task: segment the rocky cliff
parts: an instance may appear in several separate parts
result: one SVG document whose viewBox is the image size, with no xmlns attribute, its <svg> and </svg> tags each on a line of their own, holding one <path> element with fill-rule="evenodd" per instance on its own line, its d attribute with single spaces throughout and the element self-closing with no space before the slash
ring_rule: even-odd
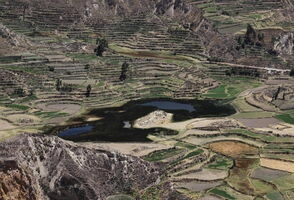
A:
<svg viewBox="0 0 294 200">
<path fill-rule="evenodd" d="M 89 149 L 70 142 L 65 141 L 56 137 L 51 137 L 39 135 L 31 135 L 25 134 L 18 136 L 0 144 L 1 151 L 0 160 L 0 176 L 1 180 L 0 189 L 0 199 L 26 199 L 30 200 L 39 199 L 60 199 L 64 200 L 69 199 L 106 199 L 108 196 L 123 193 L 129 193 L 133 191 L 138 191 L 144 188 L 152 185 L 159 181 L 159 172 L 155 166 L 138 158 L 123 155 L 99 149 Z"/>
<path fill-rule="evenodd" d="M 280 37 L 278 39 L 274 44 L 274 50 L 275 50 L 281 54 L 290 55 L 292 55 L 294 51 L 294 34 L 292 33 L 285 33 L 287 34 L 280 35 Z"/>
<path fill-rule="evenodd" d="M 22 35 L 17 34 L 14 32 L 10 30 L 5 26 L 1 23 L 0 24 L 0 35 L 2 38 L 6 38 L 9 43 L 13 46 L 22 46 L 29 45 L 28 39 L 27 41 Z"/>
</svg>

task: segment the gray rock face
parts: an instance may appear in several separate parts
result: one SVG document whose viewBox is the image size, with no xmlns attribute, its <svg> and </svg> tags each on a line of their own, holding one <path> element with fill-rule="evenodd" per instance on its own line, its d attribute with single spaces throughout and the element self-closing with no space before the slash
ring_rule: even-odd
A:
<svg viewBox="0 0 294 200">
<path fill-rule="evenodd" d="M 287 33 L 285 34 L 280 36 L 279 40 L 275 42 L 274 46 L 274 50 L 282 54 L 288 55 L 292 55 L 294 51 L 294 34 L 292 33 Z"/>
<path fill-rule="evenodd" d="M 21 35 L 17 34 L 14 32 L 10 30 L 5 26 L 1 23 L 0 24 L 0 36 L 7 39 L 9 43 L 13 46 L 24 46 L 29 44 L 28 40 L 27 40 Z"/>
<path fill-rule="evenodd" d="M 52 137 L 40 135 L 31 135 L 25 134 L 16 137 L 6 142 L 0 144 L 1 151 L 0 158 L 1 162 L 0 173 L 4 178 L 10 177 L 11 182 L 15 181 L 11 174 L 12 173 L 16 174 L 15 177 L 20 177 L 18 182 L 19 187 L 13 185 L 8 189 L 3 188 L 4 186 L 0 184 L 0 199 L 12 195 L 11 190 L 17 190 L 18 187 L 22 188 L 30 188 L 30 196 L 26 192 L 20 199 L 60 199 L 64 200 L 69 199 L 106 199 L 108 196 L 121 193 L 127 193 L 133 189 L 140 190 L 153 184 L 159 180 L 159 172 L 155 166 L 138 158 L 123 155 L 98 149 L 91 149 L 80 146 L 71 142 L 65 141 L 57 137 Z M 10 163 L 14 163 L 12 168 L 7 165 Z M 29 198 L 25 197 L 32 196 Z"/>
</svg>

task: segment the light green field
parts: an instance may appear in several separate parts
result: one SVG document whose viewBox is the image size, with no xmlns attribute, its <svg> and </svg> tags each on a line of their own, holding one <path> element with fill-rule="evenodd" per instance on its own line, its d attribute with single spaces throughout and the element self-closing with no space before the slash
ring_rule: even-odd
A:
<svg viewBox="0 0 294 200">
<path fill-rule="evenodd" d="M 278 190 L 286 190 L 293 189 L 294 181 L 294 174 L 290 174 L 292 175 L 288 175 L 277 179 L 272 182 L 280 189 Z"/>
<path fill-rule="evenodd" d="M 216 169 L 228 169 L 232 167 L 233 165 L 233 161 L 230 159 L 226 157 L 217 157 L 215 161 L 211 163 L 206 166 L 207 168 Z"/>
<path fill-rule="evenodd" d="M 207 93 L 202 95 L 203 96 L 207 98 L 223 99 L 227 99 L 236 98 L 241 92 L 246 90 L 257 87 L 261 84 L 256 79 L 244 77 L 214 77 L 214 78 L 222 83 L 220 86 L 214 89 L 208 91 Z"/>
</svg>

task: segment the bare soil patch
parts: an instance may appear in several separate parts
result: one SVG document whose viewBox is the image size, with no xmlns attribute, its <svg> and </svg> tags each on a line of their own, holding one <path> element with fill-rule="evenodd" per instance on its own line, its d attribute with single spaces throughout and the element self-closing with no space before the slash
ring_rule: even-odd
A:
<svg viewBox="0 0 294 200">
<path fill-rule="evenodd" d="M 262 167 L 256 169 L 251 173 L 251 177 L 261 179 L 267 181 L 271 181 L 277 178 L 279 178 L 283 176 L 289 175 L 289 173 L 284 171 L 270 169 Z"/>
<path fill-rule="evenodd" d="M 294 173 L 294 164 L 293 162 L 289 162 L 278 160 L 273 159 L 261 158 L 260 160 L 260 164 L 261 166 L 273 169 L 276 169 L 289 172 Z"/>
<path fill-rule="evenodd" d="M 201 170 L 202 171 L 186 174 L 178 177 L 176 178 L 185 179 L 195 179 L 199 180 L 210 181 L 222 179 L 226 178 L 228 176 L 228 172 L 224 170 L 210 169 L 205 169 L 205 168 Z"/>
<path fill-rule="evenodd" d="M 265 111 L 274 112 L 275 110 L 276 109 L 272 106 L 267 104 L 268 103 L 257 101 L 256 99 L 253 95 L 252 93 L 251 95 L 250 95 L 247 97 L 245 99 L 248 104 L 256 107 L 261 109 Z"/>
<path fill-rule="evenodd" d="M 77 113 L 81 108 L 82 107 L 78 104 L 68 103 L 40 103 L 42 104 L 38 104 L 38 107 L 44 111 L 56 111 L 63 112 L 71 114 Z"/>
<path fill-rule="evenodd" d="M 222 184 L 222 181 L 210 182 L 191 181 L 184 181 L 182 182 L 178 182 L 176 183 L 177 187 L 184 188 L 185 188 L 189 190 L 194 192 L 198 192 L 206 190 L 220 185 Z"/>
<path fill-rule="evenodd" d="M 235 119 L 225 118 L 221 118 L 209 119 L 203 118 L 189 124 L 187 126 L 188 129 L 198 129 L 205 130 L 205 129 L 210 131 L 212 130 L 216 130 L 228 128 L 236 128 L 240 127 L 240 124 Z"/>
<path fill-rule="evenodd" d="M 280 121 L 274 118 L 270 117 L 271 118 L 265 118 L 249 119 L 238 119 L 239 121 L 247 127 L 252 128 L 263 128 L 270 127 L 279 123 L 280 123 Z"/>
<path fill-rule="evenodd" d="M 34 124 L 40 122 L 40 119 L 38 117 L 30 115 L 22 114 L 13 114 L 15 115 L 10 115 L 6 118 L 15 123 L 22 124 Z"/>
<path fill-rule="evenodd" d="M 227 180 L 229 185 L 234 185 L 235 188 L 240 192 L 244 194 L 250 195 L 254 194 L 254 187 L 251 182 L 248 176 L 250 173 L 250 172 L 254 166 L 258 161 L 257 159 L 243 158 L 238 158 L 240 159 L 236 159 L 235 162 L 234 166 L 230 171 L 230 175 Z"/>
<path fill-rule="evenodd" d="M 215 196 L 210 195 L 206 195 L 206 196 L 200 198 L 199 200 L 221 200 L 223 199 Z"/>
<path fill-rule="evenodd" d="M 203 145 L 205 144 L 214 142 L 227 140 L 246 143 L 250 145 L 257 146 L 262 146 L 262 144 L 256 141 L 255 141 L 248 139 L 238 137 L 234 136 L 220 135 L 222 136 L 212 137 L 196 137 L 193 135 L 186 137 L 182 140 L 184 141 L 195 145 Z M 202 135 L 200 132 L 199 135 Z"/>
<path fill-rule="evenodd" d="M 209 148 L 216 152 L 229 156 L 236 157 L 242 154 L 257 154 L 258 152 L 258 148 L 255 147 L 241 142 L 233 141 L 221 141 L 217 142 L 212 142 L 214 143 L 207 144 L 208 148 Z"/>
<path fill-rule="evenodd" d="M 11 129 L 15 128 L 15 126 L 7 121 L 3 120 L 0 119 L 0 131 L 4 130 Z"/>
</svg>

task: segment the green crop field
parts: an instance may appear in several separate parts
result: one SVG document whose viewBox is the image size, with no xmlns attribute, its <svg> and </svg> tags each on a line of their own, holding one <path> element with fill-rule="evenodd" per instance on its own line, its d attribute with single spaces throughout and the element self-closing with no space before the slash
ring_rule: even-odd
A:
<svg viewBox="0 0 294 200">
<path fill-rule="evenodd" d="M 292 124 L 294 124 L 294 117 L 292 115 L 288 114 L 278 114 L 280 115 L 276 115 L 275 117 L 280 120 L 287 123 Z"/>
<path fill-rule="evenodd" d="M 217 188 L 215 188 L 209 191 L 209 192 L 218 196 L 223 197 L 223 198 L 232 200 L 236 199 L 236 198 L 229 194 L 225 191 Z"/>
<path fill-rule="evenodd" d="M 217 157 L 216 160 L 211 163 L 210 162 L 207 166 L 207 168 L 216 169 L 228 169 L 232 167 L 233 165 L 233 161 L 231 159 L 224 157 Z"/>
<path fill-rule="evenodd" d="M 166 159 L 167 158 L 174 156 L 184 151 L 183 149 L 177 148 L 170 148 L 172 149 L 161 150 L 153 152 L 152 153 L 148 155 L 143 157 L 143 159 L 149 161 L 154 162 Z"/>
<path fill-rule="evenodd" d="M 30 109 L 30 107 L 25 105 L 17 104 L 8 104 L 6 105 L 5 106 L 5 107 L 12 108 L 13 109 L 26 111 L 26 110 Z"/>
</svg>

